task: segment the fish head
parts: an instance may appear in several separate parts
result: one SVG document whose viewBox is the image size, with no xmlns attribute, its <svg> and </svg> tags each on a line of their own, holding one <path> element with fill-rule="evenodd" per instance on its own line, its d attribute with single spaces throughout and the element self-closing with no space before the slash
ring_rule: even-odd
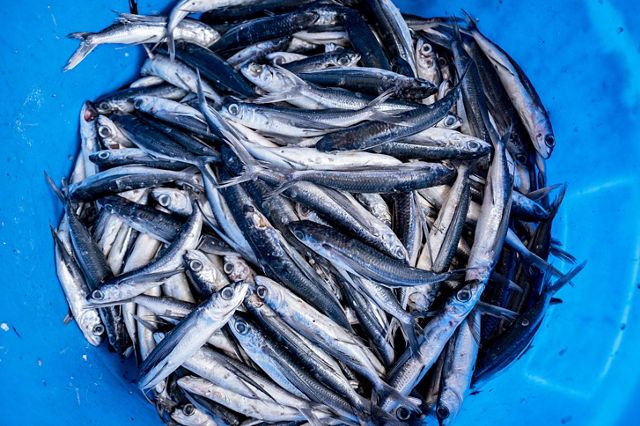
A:
<svg viewBox="0 0 640 426">
<path fill-rule="evenodd" d="M 206 422 L 210 420 L 206 414 L 199 410 L 192 404 L 186 404 L 181 407 L 176 407 L 171 414 L 171 418 L 179 424 L 184 425 L 200 425 L 209 424 Z"/>
<path fill-rule="evenodd" d="M 555 146 L 555 137 L 551 128 L 547 120 L 541 120 L 535 124 L 535 130 L 534 145 L 537 151 L 544 159 L 549 158 Z"/>
<path fill-rule="evenodd" d="M 480 278 L 476 280 L 466 282 L 454 295 L 449 298 L 444 308 L 447 314 L 455 318 L 463 318 L 471 311 L 478 301 L 486 283 L 485 279 Z"/>
<path fill-rule="evenodd" d="M 221 304 L 227 307 L 234 306 L 238 306 L 244 299 L 246 295 L 249 288 L 249 284 L 244 282 L 237 282 L 224 287 L 217 293 L 218 297 L 222 302 Z"/>
<path fill-rule="evenodd" d="M 191 197 L 190 197 L 188 192 L 172 188 L 154 188 L 152 191 L 152 196 L 161 206 L 169 209 L 169 210 L 182 212 L 190 214 L 192 203 Z"/>
<path fill-rule="evenodd" d="M 286 298 L 285 289 L 275 281 L 263 276 L 256 276 L 256 295 L 273 309 L 277 309 L 279 307 L 284 305 Z"/>
<path fill-rule="evenodd" d="M 447 114 L 437 125 L 437 126 L 452 130 L 460 128 L 462 125 L 462 119 L 458 116 L 452 113 L 447 113 Z"/>
<path fill-rule="evenodd" d="M 270 92 L 277 91 L 283 91 L 291 87 L 292 83 L 290 78 L 282 70 L 272 66 L 264 64 L 259 64 L 254 62 L 250 62 L 241 67 L 241 73 L 252 83 L 262 89 Z"/>
<path fill-rule="evenodd" d="M 202 281 L 213 283 L 217 283 L 220 278 L 218 272 L 206 255 L 202 252 L 198 250 L 187 250 L 183 257 L 188 273 L 197 277 Z"/>
<path fill-rule="evenodd" d="M 153 114 L 158 111 L 158 98 L 153 96 L 144 95 L 141 95 L 133 97 L 133 103 L 135 109 L 146 113 Z"/>
<path fill-rule="evenodd" d="M 90 309 L 92 310 L 87 310 L 81 313 L 80 318 L 76 318 L 77 323 L 82 331 L 84 336 L 92 346 L 99 346 L 103 339 L 105 328 L 96 310 Z"/>
<path fill-rule="evenodd" d="M 355 66 L 360 59 L 361 59 L 361 55 L 355 52 L 346 50 L 338 53 L 334 60 L 334 65 L 340 67 L 348 67 Z"/>
<path fill-rule="evenodd" d="M 220 113 L 226 118 L 233 120 L 241 121 L 246 120 L 250 117 L 248 117 L 249 110 L 245 104 L 233 98 L 227 98 L 223 103 L 221 107 Z"/>
<path fill-rule="evenodd" d="M 101 165 L 105 164 L 112 158 L 112 154 L 111 150 L 102 150 L 89 154 L 89 158 L 91 162 L 97 165 Z"/>
<path fill-rule="evenodd" d="M 319 228 L 315 222 L 305 220 L 288 223 L 289 228 L 292 234 L 302 243 L 314 251 L 319 253 L 323 251 L 324 238 L 322 238 L 322 229 Z"/>
<path fill-rule="evenodd" d="M 251 350 L 260 347 L 260 336 L 257 332 L 253 323 L 243 314 L 238 312 L 232 316 L 228 323 L 231 330 L 236 339 L 238 340 L 243 348 Z"/>
<path fill-rule="evenodd" d="M 224 257 L 223 270 L 228 277 L 232 282 L 241 281 L 251 281 L 253 274 L 250 268 L 243 259 L 237 256 L 232 255 L 228 255 Z"/>
<path fill-rule="evenodd" d="M 462 404 L 462 397 L 455 392 L 449 387 L 445 387 L 440 393 L 436 410 L 436 414 L 439 420 L 440 425 L 444 426 L 452 423 L 456 416 Z"/>
<path fill-rule="evenodd" d="M 97 119 L 97 132 L 102 141 L 105 146 L 118 146 L 120 145 L 131 146 L 131 143 L 116 123 L 106 116 L 100 115 Z"/>
<path fill-rule="evenodd" d="M 90 307 L 106 307 L 122 303 L 129 298 L 122 290 L 122 286 L 117 284 L 112 285 L 104 285 L 93 290 L 90 295 L 87 296 L 87 301 Z"/>
<path fill-rule="evenodd" d="M 473 153 L 475 157 L 483 157 L 490 154 L 492 150 L 492 145 L 487 142 L 477 138 L 472 138 L 474 139 L 469 138 L 463 143 L 467 151 Z"/>
</svg>

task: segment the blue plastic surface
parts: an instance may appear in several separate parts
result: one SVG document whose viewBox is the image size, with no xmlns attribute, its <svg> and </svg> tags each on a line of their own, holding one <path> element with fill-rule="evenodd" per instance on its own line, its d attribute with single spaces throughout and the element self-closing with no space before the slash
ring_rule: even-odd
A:
<svg viewBox="0 0 640 426">
<path fill-rule="evenodd" d="M 551 424 L 600 425 L 638 424 L 640 383 L 640 279 L 637 274 L 640 260 L 640 147 L 640 35 L 638 2 L 598 0 L 518 2 L 514 1 L 397 1 L 404 11 L 430 16 L 455 14 L 463 7 L 479 19 L 481 29 L 505 48 L 526 70 L 549 110 L 556 130 L 557 146 L 548 167 L 551 182 L 569 182 L 569 190 L 553 232 L 577 258 L 590 262 L 573 286 L 558 294 L 565 302 L 551 309 L 532 347 L 523 358 L 465 402 L 458 424 L 527 425 Z M 88 347 L 75 325 L 62 325 L 67 308 L 54 271 L 49 223 L 57 223 L 61 210 L 41 177 L 45 169 L 57 180 L 68 173 L 78 145 L 78 114 L 82 101 L 117 88 L 134 76 L 142 57 L 138 48 L 99 47 L 76 70 L 63 74 L 61 69 L 78 42 L 63 38 L 69 32 L 104 28 L 113 19 L 112 9 L 127 11 L 127 0 L 90 2 L 29 0 L 3 3 L 3 29 L 0 33 L 0 141 L 0 194 L 0 266 L 1 274 L 0 320 L 9 330 L 0 329 L 0 425 L 109 424 L 160 424 L 155 413 L 131 383 L 136 368 L 101 348 Z M 156 13 L 169 5 L 163 1 L 142 1 L 140 13 Z"/>
</svg>

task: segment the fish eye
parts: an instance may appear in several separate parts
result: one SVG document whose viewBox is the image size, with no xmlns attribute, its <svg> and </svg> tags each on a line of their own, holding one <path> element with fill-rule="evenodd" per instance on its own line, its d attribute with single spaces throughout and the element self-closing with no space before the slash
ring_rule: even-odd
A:
<svg viewBox="0 0 640 426">
<path fill-rule="evenodd" d="M 100 126 L 98 130 L 98 133 L 101 137 L 106 138 L 111 136 L 111 131 L 108 127 L 104 126 Z"/>
<path fill-rule="evenodd" d="M 163 194 L 158 197 L 158 202 L 161 206 L 166 207 L 168 207 L 170 204 L 170 200 L 171 202 L 170 196 L 166 194 Z"/>
<path fill-rule="evenodd" d="M 233 263 L 229 262 L 228 262 L 223 265 L 223 270 L 226 274 L 230 274 L 234 271 L 235 267 Z"/>
<path fill-rule="evenodd" d="M 239 106 L 236 104 L 232 104 L 227 107 L 229 113 L 235 116 L 236 115 L 238 115 L 239 111 Z"/>
<path fill-rule="evenodd" d="M 104 111 L 106 111 L 110 109 L 109 105 L 108 103 L 103 101 L 98 106 L 98 108 Z"/>
<path fill-rule="evenodd" d="M 260 298 L 264 299 L 267 295 L 268 289 L 264 286 L 261 285 L 256 288 L 256 293 Z"/>
<path fill-rule="evenodd" d="M 192 416 L 195 412 L 195 407 L 191 404 L 186 404 L 182 409 L 183 414 L 187 416 Z"/>
<path fill-rule="evenodd" d="M 445 124 L 448 126 L 452 126 L 456 123 L 456 119 L 452 116 L 450 116 L 446 119 Z"/>
<path fill-rule="evenodd" d="M 235 327 L 236 331 L 242 335 L 246 334 L 248 332 L 248 328 L 247 324 L 243 321 L 241 320 L 237 320 L 235 324 Z"/>
<path fill-rule="evenodd" d="M 261 74 L 263 70 L 263 66 L 259 64 L 254 63 L 249 66 L 249 71 L 256 75 Z"/>
<path fill-rule="evenodd" d="M 104 297 L 104 295 L 102 291 L 96 289 L 96 290 L 93 291 L 91 295 L 92 298 L 98 300 L 102 300 Z"/>
<path fill-rule="evenodd" d="M 104 332 L 104 326 L 101 324 L 96 324 L 92 329 L 92 333 L 96 336 L 102 335 Z"/>
<path fill-rule="evenodd" d="M 436 410 L 437 415 L 439 419 L 443 420 L 449 417 L 450 413 L 450 411 L 447 407 L 443 405 L 439 405 Z"/>
<path fill-rule="evenodd" d="M 547 134 L 544 139 L 545 144 L 549 147 L 553 147 L 555 144 L 555 139 L 553 135 L 549 134 Z"/>
<path fill-rule="evenodd" d="M 527 318 L 523 318 L 520 322 L 522 326 L 527 327 L 530 323 L 528 319 Z"/>
<path fill-rule="evenodd" d="M 527 159 L 525 155 L 521 153 L 520 153 L 516 155 L 516 160 L 520 163 L 526 163 Z"/>
<path fill-rule="evenodd" d="M 456 293 L 456 299 L 461 302 L 465 302 L 469 301 L 471 297 L 471 293 L 468 289 L 464 288 L 463 288 Z"/>
<path fill-rule="evenodd" d="M 136 109 L 140 109 L 143 105 L 144 103 L 142 99 L 139 98 L 134 101 L 134 106 Z"/>
<path fill-rule="evenodd" d="M 338 59 L 338 64 L 344 66 L 348 65 L 350 63 L 350 59 L 346 56 L 343 56 Z"/>
<path fill-rule="evenodd" d="M 470 149 L 474 149 L 475 151 L 475 149 L 479 148 L 480 145 L 476 142 L 475 141 L 471 141 L 470 143 L 469 141 L 469 147 Z"/>
<path fill-rule="evenodd" d="M 304 233 L 302 231 L 298 230 L 294 230 L 293 233 L 295 237 L 301 240 L 304 239 Z"/>
<path fill-rule="evenodd" d="M 231 287 L 226 287 L 221 291 L 221 295 L 222 299 L 226 300 L 230 300 L 233 297 L 234 293 L 233 289 L 229 288 Z"/>
<path fill-rule="evenodd" d="M 198 260 L 192 260 L 189 264 L 190 269 L 195 272 L 198 272 L 203 269 L 203 263 Z"/>
<path fill-rule="evenodd" d="M 110 153 L 107 151 L 101 151 L 98 155 L 97 157 L 100 159 L 105 160 L 109 158 L 110 157 Z"/>
<path fill-rule="evenodd" d="M 434 51 L 433 50 L 432 46 L 428 43 L 424 43 L 421 48 L 420 50 L 421 54 L 425 55 L 425 56 L 430 54 Z"/>
<path fill-rule="evenodd" d="M 408 420 L 410 417 L 410 413 L 408 409 L 404 407 L 400 406 L 396 411 L 396 416 L 399 420 L 404 421 Z"/>
</svg>

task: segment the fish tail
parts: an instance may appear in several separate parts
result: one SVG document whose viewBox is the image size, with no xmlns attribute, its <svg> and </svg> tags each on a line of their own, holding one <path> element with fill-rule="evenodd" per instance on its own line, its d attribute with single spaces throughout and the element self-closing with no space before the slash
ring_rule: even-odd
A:
<svg viewBox="0 0 640 426">
<path fill-rule="evenodd" d="M 418 339 L 413 318 L 412 318 L 407 321 L 401 321 L 400 324 L 401 329 L 405 337 L 408 346 L 412 353 L 416 353 L 418 349 L 419 345 Z"/>
<path fill-rule="evenodd" d="M 557 246 L 552 245 L 550 248 L 550 252 L 553 256 L 557 257 L 562 260 L 570 263 L 575 264 L 577 260 L 575 256 L 561 248 Z"/>
<path fill-rule="evenodd" d="M 560 276 L 553 284 L 549 285 L 546 291 L 550 294 L 554 294 L 573 279 L 577 274 L 583 270 L 586 265 L 586 260 L 572 269 L 567 273 Z M 550 275 L 545 273 L 545 280 Z"/>
<path fill-rule="evenodd" d="M 477 23 L 475 19 L 464 9 L 461 10 L 464 16 L 469 30 L 478 30 Z"/>
<path fill-rule="evenodd" d="M 518 315 L 517 313 L 506 308 L 480 301 L 476 304 L 476 308 L 480 313 L 489 315 L 499 319 L 512 321 L 516 319 Z"/>
<path fill-rule="evenodd" d="M 172 61 L 176 60 L 175 59 L 175 41 L 173 35 L 173 30 L 167 30 L 166 41 L 170 59 Z"/>
<path fill-rule="evenodd" d="M 72 32 L 67 35 L 68 38 L 73 39 L 77 39 L 83 41 L 85 41 L 88 36 L 92 34 L 93 33 L 87 32 Z"/>
<path fill-rule="evenodd" d="M 68 199 L 67 195 L 63 193 L 63 191 L 59 189 L 53 180 L 48 174 L 45 170 L 44 175 L 46 180 L 49 185 L 57 197 L 62 203 L 66 203 Z"/>
<path fill-rule="evenodd" d="M 68 37 L 71 38 L 81 40 L 80 46 L 77 49 L 73 54 L 65 66 L 63 71 L 68 71 L 74 68 L 95 49 L 96 45 L 90 42 L 87 38 L 93 33 L 83 32 L 75 32 L 69 34 Z"/>
</svg>

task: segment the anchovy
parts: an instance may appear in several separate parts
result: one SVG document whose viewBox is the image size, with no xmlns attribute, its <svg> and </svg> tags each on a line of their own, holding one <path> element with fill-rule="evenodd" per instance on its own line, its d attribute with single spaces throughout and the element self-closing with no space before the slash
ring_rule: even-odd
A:
<svg viewBox="0 0 640 426">
<path fill-rule="evenodd" d="M 454 105 L 459 93 L 459 86 L 449 92 L 446 96 L 434 104 L 421 107 L 401 114 L 396 117 L 399 124 L 375 121 L 360 124 L 348 129 L 326 135 L 316 144 L 316 148 L 322 151 L 365 149 L 388 142 L 392 142 L 412 136 L 433 126 L 445 116 Z"/>
<path fill-rule="evenodd" d="M 80 32 L 75 32 L 68 35 L 69 38 L 81 40 L 81 45 L 71 57 L 63 70 L 67 71 L 73 69 L 100 44 L 114 43 L 123 44 L 157 43 L 163 41 L 167 37 L 166 24 L 167 20 L 163 17 L 137 15 L 133 14 L 120 14 L 116 23 L 98 33 Z M 209 47 L 221 37 L 217 31 L 203 23 L 193 20 L 185 20 L 174 29 L 173 38 L 187 41 Z"/>
<path fill-rule="evenodd" d="M 222 327 L 231 317 L 246 294 L 249 285 L 243 283 L 226 287 L 193 311 L 172 330 L 154 349 L 144 361 L 140 367 L 138 386 L 143 390 L 154 386 L 166 377 L 188 359 L 201 347 L 205 344 L 209 336 Z"/>
<path fill-rule="evenodd" d="M 437 92 L 437 87 L 429 81 L 410 77 L 390 71 L 385 71 L 375 68 L 358 67 L 346 68 L 341 67 L 331 68 L 313 72 L 293 68 L 291 64 L 287 64 L 286 68 L 296 73 L 306 81 L 323 86 L 340 87 L 350 90 L 377 95 L 387 92 L 396 97 L 413 100 L 420 100 L 429 97 Z"/>
<path fill-rule="evenodd" d="M 153 96 L 178 101 L 185 97 L 187 92 L 182 89 L 166 83 L 162 83 L 156 85 L 140 87 L 126 88 L 104 96 L 100 97 L 93 102 L 96 111 L 101 114 L 108 114 L 116 112 L 121 113 L 130 113 L 135 110 L 134 103 L 134 99 L 138 96 Z"/>
<path fill-rule="evenodd" d="M 281 65 L 286 69 L 295 73 L 306 73 L 328 69 L 334 69 L 334 67 L 339 67 L 339 69 L 346 69 L 343 67 L 354 67 L 360 59 L 360 55 L 359 54 L 347 49 L 343 49 L 335 51 L 329 52 L 302 58 L 294 61 L 287 62 L 282 64 L 279 63 L 275 65 Z"/>
<path fill-rule="evenodd" d="M 421 285 L 434 286 L 451 277 L 451 273 L 443 273 L 439 274 L 410 267 L 403 262 L 380 253 L 363 243 L 348 238 L 331 228 L 310 222 L 302 221 L 290 225 L 293 235 L 317 253 L 331 261 L 336 261 L 341 266 L 353 273 L 391 287 L 401 287 Z"/>
</svg>

